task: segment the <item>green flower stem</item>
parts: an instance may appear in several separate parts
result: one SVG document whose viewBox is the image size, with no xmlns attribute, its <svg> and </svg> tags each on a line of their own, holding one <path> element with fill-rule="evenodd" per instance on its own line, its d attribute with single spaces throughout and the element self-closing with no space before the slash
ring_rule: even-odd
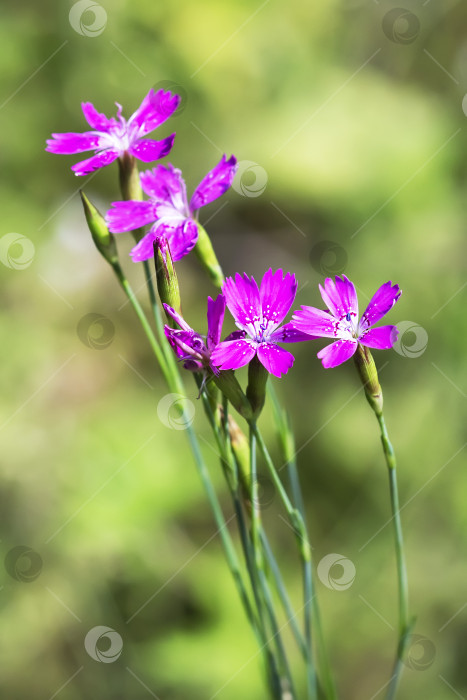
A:
<svg viewBox="0 0 467 700">
<path fill-rule="evenodd" d="M 170 383 L 171 377 L 168 368 L 166 360 L 159 343 L 156 338 L 144 312 L 119 263 L 112 265 L 115 274 L 138 318 L 148 339 L 155 356 L 167 383 Z"/>
<path fill-rule="evenodd" d="M 400 514 L 395 454 L 390 441 L 382 412 L 375 412 L 381 431 L 381 440 L 388 470 L 391 506 L 392 517 L 394 528 L 395 547 L 399 596 L 399 635 L 398 646 L 391 679 L 386 697 L 391 700 L 396 697 L 397 688 L 402 670 L 402 664 L 413 622 L 409 617 L 408 586 L 407 572 L 405 561 L 402 528 Z"/>
<path fill-rule="evenodd" d="M 316 673 L 312 661 L 311 616 L 311 607 L 315 596 L 313 592 L 312 583 L 311 558 L 311 550 L 303 517 L 299 510 L 293 506 L 275 468 L 265 443 L 255 423 L 251 423 L 250 428 L 257 440 L 258 446 L 267 466 L 268 470 L 288 515 L 291 526 L 295 533 L 302 565 L 304 588 L 304 605 L 309 610 L 305 613 L 306 619 L 311 621 L 306 628 L 306 635 L 309 652 L 307 667 L 307 674 L 310 700 L 317 700 L 317 682 Z"/>
<path fill-rule="evenodd" d="M 267 563 L 274 579 L 275 585 L 285 613 L 291 627 L 295 639 L 305 661 L 308 659 L 308 647 L 296 621 L 296 614 L 293 609 L 291 603 L 288 593 L 283 582 L 279 567 L 264 529 L 261 529 L 261 540 Z"/>
<path fill-rule="evenodd" d="M 264 568 L 264 559 L 261 538 L 262 529 L 258 491 L 256 452 L 256 424 L 251 421 L 249 434 L 250 442 L 250 492 L 251 514 L 251 542 L 252 554 L 251 558 L 254 568 L 254 579 L 252 583 L 253 587 L 259 585 L 262 600 L 266 608 L 271 628 L 272 636 L 271 641 L 274 640 L 278 656 L 281 662 L 283 676 L 282 681 L 286 681 L 286 688 L 281 681 L 280 685 L 281 691 L 278 697 L 283 698 L 283 692 L 287 691 L 291 694 L 292 698 L 296 698 L 292 678 L 275 613 Z"/>
<path fill-rule="evenodd" d="M 282 698 L 282 687 L 276 658 L 270 648 L 271 639 L 266 626 L 264 608 L 266 607 L 270 620 L 273 636 L 280 656 L 288 669 L 285 653 L 279 633 L 270 597 L 264 600 L 264 581 L 260 581 L 260 574 L 255 565 L 255 561 L 248 535 L 248 529 L 239 493 L 240 484 L 239 483 L 238 470 L 228 438 L 228 404 L 225 398 L 223 403 L 224 407 L 223 415 L 224 427 L 224 434 L 222 434 L 212 408 L 206 389 L 202 390 L 201 395 L 205 412 L 213 431 L 216 441 L 222 466 L 232 499 L 238 523 L 242 547 L 257 611 L 256 622 L 256 631 L 265 659 L 269 685 L 275 698 Z M 196 383 L 200 389 L 201 386 L 200 378 L 195 374 Z"/>
<path fill-rule="evenodd" d="M 304 627 L 306 631 L 307 643 L 307 659 L 311 667 L 313 663 L 310 633 L 313 626 L 316 638 L 314 646 L 318 660 L 320 681 L 325 690 L 327 700 L 336 700 L 337 696 L 332 671 L 327 652 L 321 620 L 317 595 L 313 595 L 313 578 L 310 583 L 304 579 L 313 573 L 302 564 L 304 582 L 305 602 L 312 598 L 311 613 L 308 604 L 304 608 Z M 296 454 L 295 441 L 288 416 L 279 403 L 273 384 L 269 383 L 268 392 L 272 405 L 275 424 L 282 452 L 282 457 L 287 466 L 288 474 L 292 496 L 292 502 L 301 514 L 304 524 L 306 524 L 305 511 L 295 456 Z M 309 693 L 312 698 L 313 686 L 313 675 L 308 668 Z"/>
<path fill-rule="evenodd" d="M 261 524 L 261 542 L 266 559 L 266 562 L 273 576 L 276 588 L 284 610 L 299 648 L 305 660 L 308 658 L 308 649 L 303 636 L 296 621 L 296 616 L 293 610 L 287 590 L 283 581 L 279 567 L 275 558 L 265 531 Z M 203 392 L 202 397 L 208 419 L 213 429 L 216 439 L 216 441 L 222 461 L 226 461 L 231 464 L 227 467 L 224 464 L 224 469 L 228 469 L 227 481 L 230 487 L 231 480 L 230 476 L 234 470 L 232 449 L 228 450 L 228 444 L 224 445 L 210 405 L 205 392 Z M 240 507 L 240 500 L 235 487 L 230 489 L 239 522 L 240 528 L 243 526 L 243 532 L 247 532 L 247 528 L 239 515 L 239 507 L 240 509 L 240 515 L 243 516 L 243 511 Z M 227 426 L 227 409 L 224 403 L 224 421 Z M 237 478 L 235 484 L 239 483 L 238 476 Z M 227 428 L 224 433 L 227 434 Z"/>
</svg>

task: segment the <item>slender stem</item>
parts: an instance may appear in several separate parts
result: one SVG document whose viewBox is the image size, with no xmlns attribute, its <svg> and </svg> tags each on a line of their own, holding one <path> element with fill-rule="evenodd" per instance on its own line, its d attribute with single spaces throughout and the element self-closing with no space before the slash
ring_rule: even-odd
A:
<svg viewBox="0 0 467 700">
<path fill-rule="evenodd" d="M 399 598 L 399 635 L 397 651 L 387 695 L 387 700 L 395 698 L 398 684 L 402 670 L 402 663 L 412 626 L 412 622 L 409 617 L 408 586 L 407 572 L 406 568 L 404 550 L 397 481 L 396 462 L 395 454 L 390 441 L 382 412 L 375 412 L 381 431 L 381 440 L 388 470 L 391 506 L 395 545 Z"/>
<path fill-rule="evenodd" d="M 250 442 L 250 492 L 251 514 L 251 544 L 253 551 L 253 559 L 255 571 L 255 577 L 259 585 L 271 626 L 272 635 L 278 655 L 281 660 L 282 670 L 288 687 L 282 689 L 289 691 L 294 699 L 296 695 L 293 686 L 293 682 L 290 670 L 275 614 L 274 608 L 264 568 L 264 561 L 261 537 L 262 530 L 258 490 L 256 451 L 256 425 L 252 421 L 249 432 Z M 282 691 L 278 697 L 282 698 Z"/>
<path fill-rule="evenodd" d="M 249 436 L 250 444 L 250 495 L 251 511 L 251 528 L 253 548 L 256 563 L 258 568 L 263 568 L 263 563 L 262 552 L 260 544 L 260 510 L 258 496 L 257 462 L 256 457 L 256 437 L 255 430 L 256 426 L 253 422 L 250 426 Z"/>
<path fill-rule="evenodd" d="M 307 638 L 307 676 L 309 697 L 313 697 L 313 687 L 314 681 L 312 668 L 313 664 L 310 632 L 313 628 L 316 636 L 314 647 L 318 659 L 319 679 L 324 688 L 327 700 L 336 700 L 337 696 L 331 667 L 327 652 L 321 620 L 317 595 L 313 594 L 313 578 L 308 583 L 308 577 L 312 577 L 311 562 L 308 568 L 302 562 L 302 569 L 305 601 L 311 600 L 311 612 L 308 605 L 304 605 L 304 626 Z M 293 504 L 299 511 L 306 527 L 306 515 L 295 456 L 296 452 L 294 438 L 287 415 L 280 405 L 272 383 L 268 383 L 268 391 L 272 404 L 275 423 L 282 451 L 282 456 L 287 466 Z"/>
<path fill-rule="evenodd" d="M 307 666 L 307 674 L 309 693 L 309 697 L 313 700 L 317 699 L 317 682 L 316 673 L 312 661 L 311 609 L 314 597 L 312 585 L 311 558 L 311 550 L 304 520 L 301 513 L 292 504 L 273 463 L 261 434 L 256 425 L 252 422 L 250 428 L 257 440 L 258 446 L 262 454 L 269 472 L 288 515 L 290 523 L 296 535 L 302 566 L 304 586 L 304 604 L 308 611 L 304 614 L 307 621 L 305 630 L 309 652 L 309 662 Z"/>
<path fill-rule="evenodd" d="M 146 259 L 143 263 L 143 267 L 148 288 L 149 297 L 156 328 L 156 333 L 158 338 L 167 363 L 170 366 L 174 367 L 176 363 L 175 357 L 172 349 L 167 341 L 164 331 L 164 324 L 161 315 L 160 307 L 158 303 L 149 263 Z"/>
<path fill-rule="evenodd" d="M 170 376 L 165 358 L 160 345 L 156 338 L 144 312 L 139 302 L 120 265 L 112 265 L 113 269 L 139 320 L 148 339 L 165 378 L 169 384 Z"/>
<path fill-rule="evenodd" d="M 224 436 L 220 431 L 218 423 L 212 409 L 206 390 L 201 391 L 204 409 L 213 431 L 219 451 L 222 466 L 232 498 L 239 527 L 240 537 L 257 611 L 255 619 L 256 625 L 256 632 L 265 661 L 269 684 L 274 697 L 282 698 L 281 681 L 276 659 L 270 648 L 271 638 L 269 638 L 264 615 L 264 604 L 258 585 L 258 572 L 256 568 L 254 556 L 251 549 L 246 522 L 238 491 L 239 485 L 238 469 L 227 437 L 228 433 L 228 405 L 224 396 Z M 195 375 L 196 383 L 200 386 L 199 378 Z M 274 629 L 273 640 L 276 632 Z"/>
<path fill-rule="evenodd" d="M 305 660 L 308 660 L 308 647 L 296 621 L 296 616 L 294 612 L 276 560 L 265 531 L 261 523 L 260 537 L 267 564 L 273 576 L 275 585 L 280 599 L 298 646 Z M 229 447 L 229 442 L 223 443 L 220 432 L 215 420 L 206 392 L 201 392 L 206 414 L 213 430 L 222 460 L 227 460 L 230 464 L 223 467 L 229 469 L 229 476 L 235 468 L 232 451 Z M 239 497 L 236 489 L 230 489 L 239 524 L 239 528 L 243 544 L 247 542 L 247 528 Z M 225 432 L 227 436 L 227 407 L 224 396 L 224 412 Z M 231 479 L 226 478 L 230 487 Z M 239 480 L 237 475 L 236 481 L 238 485 Z M 247 551 L 246 546 L 244 546 L 245 554 Z"/>
<path fill-rule="evenodd" d="M 296 621 L 296 614 L 293 609 L 288 593 L 283 582 L 278 564 L 276 560 L 265 531 L 261 529 L 261 539 L 267 562 L 273 576 L 276 588 L 280 599 L 298 646 L 306 662 L 308 656 L 308 647 Z"/>
<path fill-rule="evenodd" d="M 214 489 L 205 463 L 200 450 L 196 435 L 191 425 L 187 429 L 188 437 L 198 471 L 207 494 L 214 516 L 222 542 L 229 567 L 235 582 L 248 619 L 254 630 L 256 630 L 256 622 L 249 598 L 246 592 L 237 557 L 227 526 L 220 504 Z"/>
</svg>

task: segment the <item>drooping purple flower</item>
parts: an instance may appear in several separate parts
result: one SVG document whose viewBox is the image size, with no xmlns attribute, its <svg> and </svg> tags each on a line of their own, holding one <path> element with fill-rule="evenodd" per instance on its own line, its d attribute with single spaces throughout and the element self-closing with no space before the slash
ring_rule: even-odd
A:
<svg viewBox="0 0 467 700">
<path fill-rule="evenodd" d="M 276 344 L 309 340 L 309 336 L 293 328 L 290 323 L 280 326 L 295 298 L 297 287 L 295 276 L 290 273 L 284 274 L 281 268 L 274 273 L 270 268 L 264 275 L 259 288 L 254 278 L 238 274 L 234 278 L 227 278 L 222 289 L 227 305 L 235 320 L 236 325 L 242 332 L 243 337 L 239 339 L 227 339 L 216 347 L 211 355 L 211 362 L 222 370 L 237 369 L 248 364 L 256 355 L 267 371 L 277 377 L 288 372 L 294 361 L 293 355 Z"/>
<path fill-rule="evenodd" d="M 209 369 L 218 375 L 218 369 L 211 365 L 211 352 L 219 344 L 225 310 L 225 297 L 220 293 L 215 300 L 208 296 L 207 313 L 207 336 L 203 337 L 191 328 L 182 317 L 171 307 L 166 304 L 164 306 L 166 313 L 171 316 L 180 328 L 179 330 L 173 329 L 165 324 L 164 331 L 166 336 L 176 355 L 184 364 L 185 370 L 198 371 Z"/>
<path fill-rule="evenodd" d="M 180 101 L 180 96 L 161 90 L 155 92 L 151 89 L 133 115 L 126 121 L 122 116 L 122 107 L 117 102 L 118 112 L 116 118 L 108 118 L 103 114 L 98 112 L 91 102 L 82 103 L 82 109 L 86 120 L 93 130 L 82 133 L 52 133 L 52 139 L 47 140 L 47 151 L 58 154 L 74 154 L 94 150 L 95 155 L 72 166 L 76 175 L 83 176 L 112 163 L 126 152 L 145 163 L 157 160 L 167 155 L 172 147 L 175 134 L 159 141 L 142 138 L 163 123 L 176 111 Z"/>
<path fill-rule="evenodd" d="M 114 202 L 107 214 L 108 229 L 113 233 L 121 233 L 136 229 L 148 224 L 154 224 L 149 231 L 132 250 L 131 254 L 134 262 L 142 261 L 153 257 L 153 244 L 161 234 L 165 235 L 169 243 L 173 261 L 179 260 L 190 252 L 195 245 L 198 237 L 198 228 L 196 216 L 198 210 L 221 196 L 230 188 L 236 172 L 237 162 L 234 156 L 227 160 L 225 154 L 218 164 L 204 177 L 195 190 L 189 204 L 187 199 L 186 188 L 181 171 L 170 164 L 166 166 L 161 165 L 140 174 L 143 191 L 151 198 L 145 202 L 131 200 Z"/>
<path fill-rule="evenodd" d="M 360 320 L 359 319 L 357 294 L 353 283 L 344 275 L 336 278 L 335 282 L 329 278 L 325 279 L 324 287 L 319 286 L 321 295 L 330 312 L 304 305 L 292 315 L 292 325 L 298 330 L 308 334 L 312 337 L 322 337 L 337 338 L 336 342 L 323 348 L 317 355 L 325 368 L 332 368 L 344 362 L 353 356 L 357 349 L 358 344 L 377 349 L 390 349 L 397 339 L 398 332 L 396 326 L 388 325 L 375 328 L 370 328 L 385 315 L 397 301 L 402 293 L 399 286 L 389 281 L 379 288 L 370 301 Z"/>
</svg>

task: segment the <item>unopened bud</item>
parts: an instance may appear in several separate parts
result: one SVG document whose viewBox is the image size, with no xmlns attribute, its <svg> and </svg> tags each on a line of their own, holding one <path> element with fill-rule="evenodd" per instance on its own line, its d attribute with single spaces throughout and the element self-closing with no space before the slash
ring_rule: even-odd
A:
<svg viewBox="0 0 467 700">
<path fill-rule="evenodd" d="M 249 422 L 253 417 L 252 407 L 236 378 L 233 370 L 223 370 L 225 371 L 220 371 L 218 375 L 214 375 L 213 380 L 222 393 L 226 396 L 235 409 Z"/>
<path fill-rule="evenodd" d="M 181 315 L 181 302 L 178 281 L 170 251 L 170 247 L 165 236 L 160 236 L 154 243 L 154 256 L 158 291 L 161 302 L 169 306 Z M 166 314 L 168 323 L 172 327 L 176 327 L 172 317 Z"/>
<path fill-rule="evenodd" d="M 383 405 L 383 396 L 381 387 L 379 383 L 378 375 L 375 363 L 369 348 L 358 343 L 357 351 L 354 356 L 355 364 L 365 389 L 366 398 L 372 407 L 377 416 L 382 415 Z"/>
<path fill-rule="evenodd" d="M 109 231 L 104 218 L 98 210 L 90 201 L 86 196 L 83 191 L 80 191 L 81 198 L 87 223 L 94 242 L 97 248 L 104 258 L 112 265 L 118 264 L 118 254 L 114 236 Z"/>
<path fill-rule="evenodd" d="M 266 386 L 269 375 L 269 373 L 256 356 L 249 362 L 248 377 L 248 384 L 246 394 L 252 407 L 255 420 L 260 414 L 264 405 L 265 401 Z"/>
</svg>

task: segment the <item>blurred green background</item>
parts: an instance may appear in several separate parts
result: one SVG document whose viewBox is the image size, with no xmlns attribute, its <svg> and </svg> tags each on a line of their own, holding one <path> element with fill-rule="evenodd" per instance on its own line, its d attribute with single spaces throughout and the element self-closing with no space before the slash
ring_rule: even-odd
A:
<svg viewBox="0 0 467 700">
<path fill-rule="evenodd" d="M 464 458 L 466 377 L 465 248 L 466 135 L 463 99 L 467 89 L 466 6 L 460 2 L 348 0 L 310 4 L 296 0 L 171 2 L 3 2 L 0 26 L 1 280 L 2 361 L 1 398 L 2 627 L 0 687 L 3 698 L 175 700 L 265 698 L 255 644 L 226 568 L 213 521 L 183 433 L 161 423 L 156 406 L 166 392 L 146 341 L 108 267 L 92 247 L 76 194 L 80 185 L 103 210 L 118 197 L 114 165 L 87 179 L 77 179 L 68 167 L 81 158 L 46 154 L 44 145 L 51 132 L 86 130 L 79 103 L 89 101 L 110 116 L 118 100 L 128 118 L 151 87 L 171 87 L 184 97 L 180 113 L 157 132 L 157 138 L 178 132 L 170 160 L 184 171 L 189 193 L 224 152 L 242 162 L 234 189 L 201 213 L 227 273 L 245 271 L 260 276 L 271 265 L 296 272 L 300 288 L 297 303 L 320 305 L 318 282 L 344 271 L 357 283 L 362 307 L 380 284 L 392 278 L 405 292 L 387 321 L 402 324 L 398 349 L 376 354 L 384 390 L 387 422 L 397 453 L 412 608 L 417 617 L 414 639 L 399 695 L 407 699 L 467 697 L 466 479 Z M 334 552 L 353 561 L 355 582 L 343 592 L 317 581 L 325 631 L 341 699 L 364 700 L 384 696 L 396 640 L 397 594 L 386 476 L 376 423 L 361 393 L 352 363 L 325 372 L 315 356 L 322 343 L 296 345 L 294 370 L 274 384 L 293 416 L 315 562 Z M 279 502 L 266 483 L 264 515 L 295 604 L 300 607 L 300 581 L 292 534 L 280 518 Z M 192 255 L 178 265 L 187 319 L 203 331 L 206 295 L 213 292 Z M 123 654 L 113 663 L 99 663 L 86 653 L 83 639 L 99 624 L 113 628 L 123 639 Z M 227 515 L 232 512 L 193 385 L 187 380 L 187 393 L 195 407 L 195 425 Z M 141 269 L 129 262 L 130 236 L 121 236 L 118 243 L 129 274 L 146 302 Z M 278 459 L 269 414 L 262 424 Z M 302 668 L 292 640 L 287 640 L 294 666 Z"/>
</svg>

